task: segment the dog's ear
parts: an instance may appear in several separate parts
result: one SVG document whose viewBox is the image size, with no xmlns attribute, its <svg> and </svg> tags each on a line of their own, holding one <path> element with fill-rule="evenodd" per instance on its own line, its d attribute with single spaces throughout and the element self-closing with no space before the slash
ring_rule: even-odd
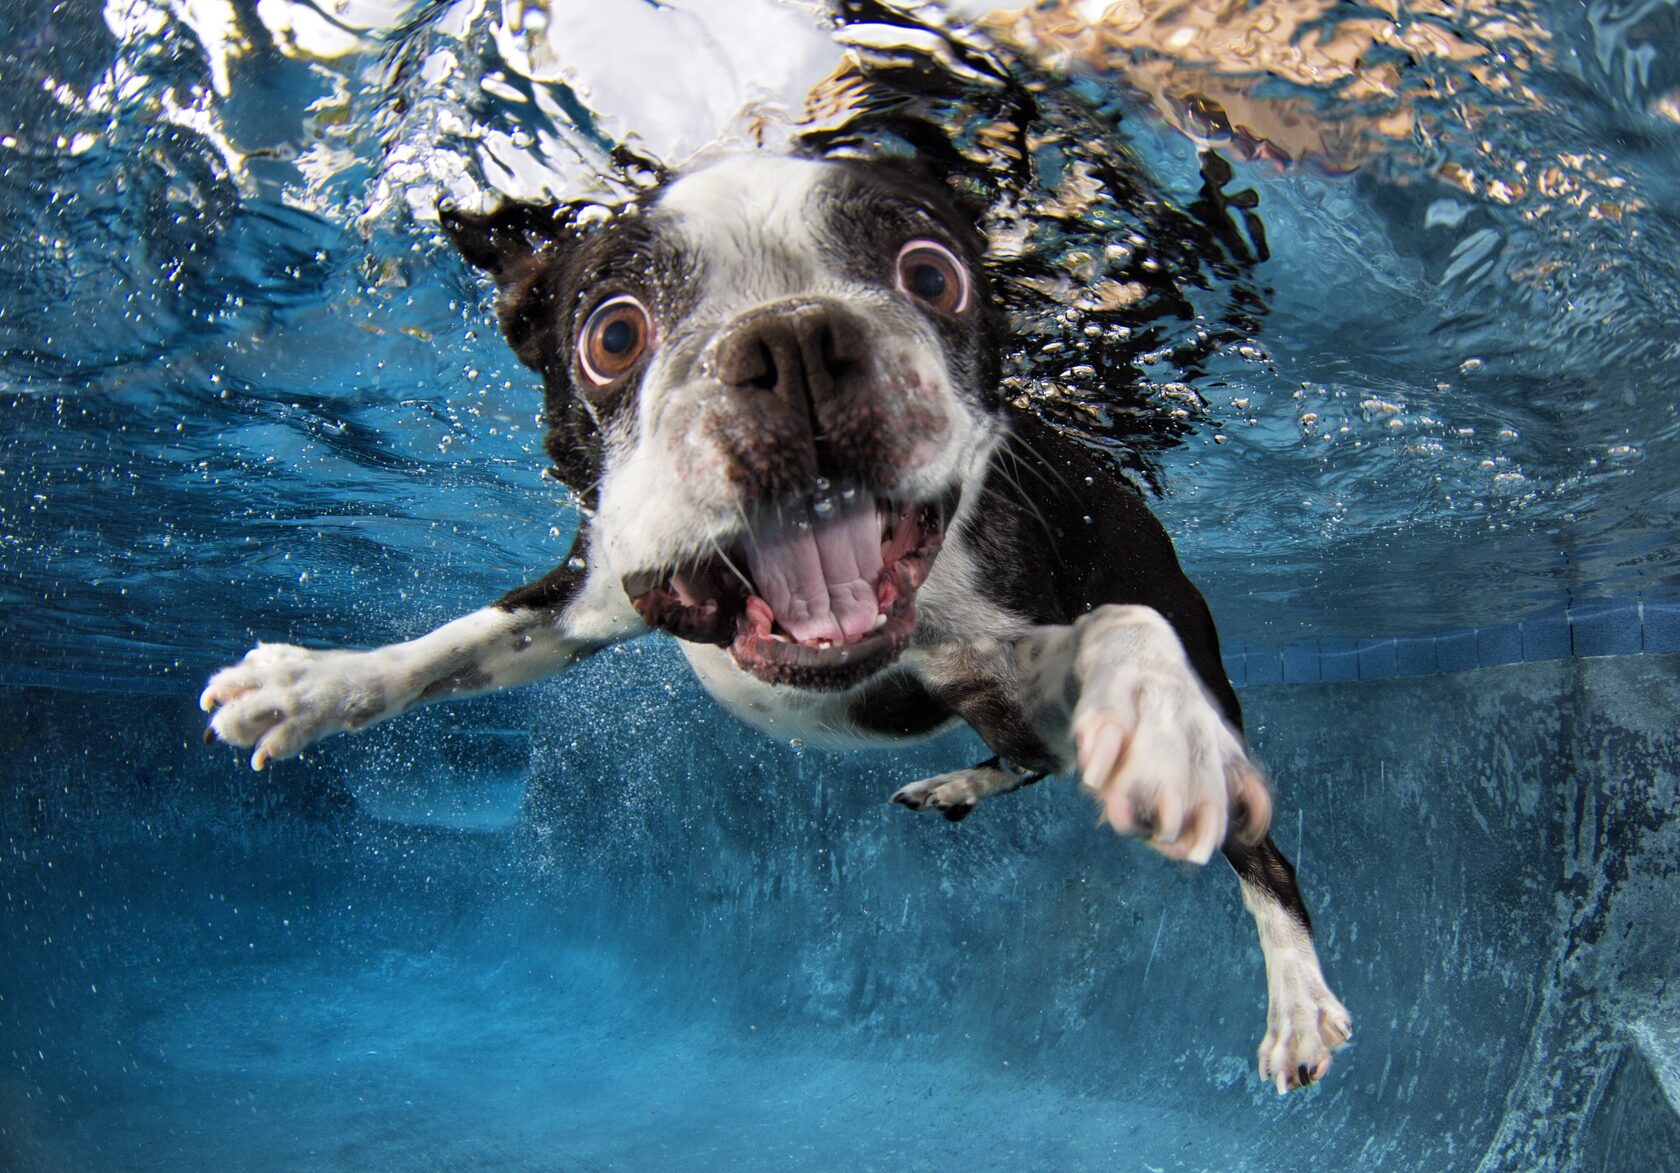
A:
<svg viewBox="0 0 1680 1173">
<path fill-rule="evenodd" d="M 462 257 L 475 267 L 491 274 L 501 286 L 506 274 L 518 268 L 536 253 L 562 241 L 570 235 L 561 210 L 553 206 L 508 202 L 487 214 L 466 213 L 445 202 L 439 205 L 438 212 L 441 226 Z"/>
<path fill-rule="evenodd" d="M 506 340 L 523 363 L 544 372 L 560 350 L 555 332 L 559 326 L 555 266 L 575 235 L 554 207 L 512 203 L 484 216 L 466 213 L 445 205 L 439 208 L 440 225 L 466 262 L 492 275 L 498 288 L 498 315 Z"/>
</svg>

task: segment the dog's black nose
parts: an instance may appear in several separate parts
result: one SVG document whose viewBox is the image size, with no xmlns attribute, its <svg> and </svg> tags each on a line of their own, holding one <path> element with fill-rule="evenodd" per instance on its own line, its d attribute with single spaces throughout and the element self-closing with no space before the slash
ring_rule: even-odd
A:
<svg viewBox="0 0 1680 1173">
<path fill-rule="evenodd" d="M 719 344 L 717 374 L 732 389 L 768 391 L 799 411 L 809 411 L 833 394 L 836 383 L 863 358 L 864 329 L 858 319 L 838 305 L 806 301 L 792 306 L 772 306 L 751 312 L 735 322 Z"/>
</svg>

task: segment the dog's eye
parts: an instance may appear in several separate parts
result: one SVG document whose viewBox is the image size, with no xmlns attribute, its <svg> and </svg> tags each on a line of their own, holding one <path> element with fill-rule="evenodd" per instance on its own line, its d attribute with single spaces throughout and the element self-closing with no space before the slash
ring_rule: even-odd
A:
<svg viewBox="0 0 1680 1173">
<path fill-rule="evenodd" d="M 590 314 L 579 335 L 577 349 L 579 364 L 585 376 L 597 386 L 604 386 L 623 376 L 647 350 L 651 332 L 651 323 L 647 311 L 640 301 L 629 295 L 620 295 L 605 302 Z"/>
<path fill-rule="evenodd" d="M 970 298 L 970 284 L 967 269 L 947 247 L 932 240 L 921 239 L 909 242 L 900 250 L 897 260 L 897 279 L 900 291 L 942 313 L 958 315 L 966 311 Z"/>
</svg>

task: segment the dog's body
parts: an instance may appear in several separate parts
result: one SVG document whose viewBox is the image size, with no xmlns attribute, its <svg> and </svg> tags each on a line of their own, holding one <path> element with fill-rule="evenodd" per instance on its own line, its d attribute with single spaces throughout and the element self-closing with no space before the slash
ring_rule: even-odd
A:
<svg viewBox="0 0 1680 1173">
<path fill-rule="evenodd" d="M 1260 1067 L 1283 1091 L 1320 1077 L 1351 1024 L 1322 978 L 1292 868 L 1265 835 L 1271 801 L 1241 742 L 1239 704 L 1221 668 L 1214 624 L 1157 521 L 1092 451 L 1000 401 L 998 364 L 1004 326 L 986 288 L 977 236 L 939 193 L 880 166 L 746 157 L 677 180 L 615 223 L 582 233 L 528 208 L 445 222 L 465 258 L 495 275 L 508 341 L 545 378 L 550 452 L 560 477 L 580 491 L 588 516 L 566 565 L 484 609 L 410 642 L 359 653 L 263 644 L 211 680 L 202 699 L 216 737 L 254 748 L 253 765 L 291 756 L 327 733 L 360 728 L 424 702 L 523 684 L 655 626 L 674 633 L 705 687 L 736 716 L 778 737 L 820 745 L 893 744 L 966 721 L 998 756 L 977 766 L 903 787 L 893 800 L 960 819 L 980 799 L 1054 773 L 1079 772 L 1112 825 L 1172 857 L 1204 862 L 1222 846 L 1260 930 L 1271 1002 Z"/>
</svg>

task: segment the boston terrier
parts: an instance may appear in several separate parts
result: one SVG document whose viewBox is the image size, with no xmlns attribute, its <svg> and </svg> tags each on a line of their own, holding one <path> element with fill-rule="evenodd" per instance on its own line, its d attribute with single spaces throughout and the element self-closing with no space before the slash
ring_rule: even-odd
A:
<svg viewBox="0 0 1680 1173">
<path fill-rule="evenodd" d="M 960 819 L 981 800 L 1054 774 L 1076 774 L 1111 827 L 1174 859 L 1205 863 L 1217 848 L 1234 868 L 1264 954 L 1270 1009 L 1258 1067 L 1283 1092 L 1321 1078 L 1352 1023 L 1323 978 L 1292 867 L 1268 836 L 1270 793 L 1244 746 L 1238 700 L 1222 669 L 1214 623 L 1159 522 L 1100 454 L 1003 399 L 999 366 L 1011 339 L 982 267 L 983 239 L 942 190 L 891 164 L 746 155 L 727 158 L 669 181 L 602 223 L 582 224 L 535 206 L 510 206 L 484 217 L 444 212 L 444 228 L 466 260 L 495 278 L 501 327 L 519 358 L 542 375 L 553 472 L 577 493 L 583 518 L 571 555 L 559 568 L 484 608 L 410 641 L 364 651 L 261 644 L 207 682 L 208 738 L 253 748 L 252 767 L 292 757 L 326 734 L 363 728 L 421 704 L 528 683 L 654 628 L 673 634 L 703 685 L 726 709 L 754 727 L 816 746 L 895 745 L 965 721 L 996 756 L 899 789 L 895 803 Z"/>
</svg>

